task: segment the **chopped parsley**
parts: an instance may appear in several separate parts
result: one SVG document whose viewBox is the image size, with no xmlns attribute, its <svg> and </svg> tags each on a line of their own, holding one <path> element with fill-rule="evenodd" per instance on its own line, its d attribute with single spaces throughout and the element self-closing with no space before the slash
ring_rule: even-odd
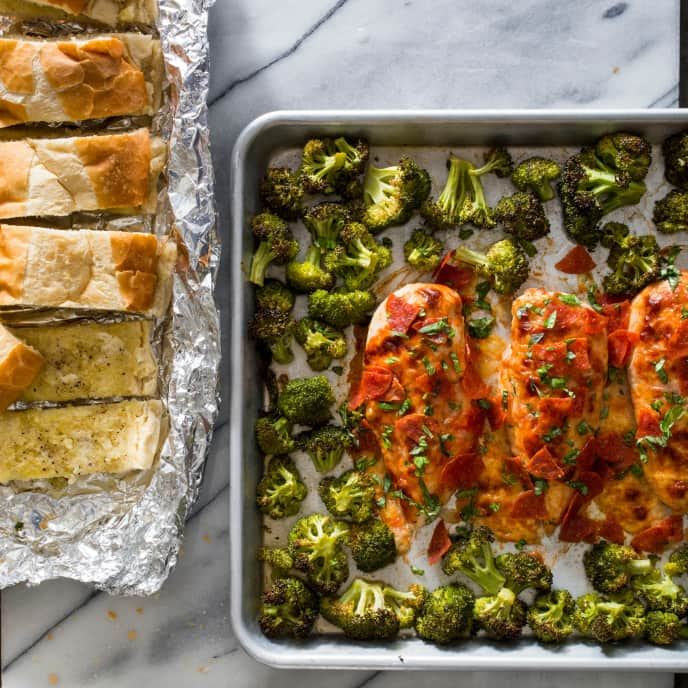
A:
<svg viewBox="0 0 688 688">
<path fill-rule="evenodd" d="M 494 513 L 495 513 L 499 512 L 501 508 L 501 504 L 496 502 L 493 502 L 489 504 L 489 506 L 490 510 Z"/>
<path fill-rule="evenodd" d="M 579 435 L 583 436 L 589 433 L 592 429 L 585 419 L 580 422 L 576 426 L 576 430 Z"/>
<path fill-rule="evenodd" d="M 577 296 L 573 294 L 566 293 L 562 293 L 557 296 L 562 303 L 573 306 L 579 306 L 580 302 Z"/>
<path fill-rule="evenodd" d="M 565 483 L 570 487 L 578 491 L 582 496 L 587 496 L 588 492 L 588 487 L 584 482 L 578 481 L 572 480 Z"/>
<path fill-rule="evenodd" d="M 411 565 L 410 569 L 413 574 L 416 575 L 420 576 L 424 575 L 425 571 L 413 565 Z"/>
<path fill-rule="evenodd" d="M 529 345 L 537 344 L 543 341 L 545 335 L 544 331 L 539 333 L 535 333 L 530 335 L 529 341 Z"/>
<path fill-rule="evenodd" d="M 490 334 L 495 324 L 495 319 L 491 316 L 485 316 L 487 317 L 476 318 L 468 321 L 468 331 L 470 336 L 475 339 L 486 339 Z"/>
<path fill-rule="evenodd" d="M 428 374 L 428 375 L 433 376 L 436 372 L 436 368 L 431 363 L 427 356 L 423 357 L 422 362 Z"/>
<path fill-rule="evenodd" d="M 681 248 L 677 246 L 672 246 L 664 259 L 664 264 L 661 270 L 660 275 L 661 278 L 666 279 L 672 291 L 675 291 L 679 283 L 681 274 L 680 270 L 675 266 L 675 261 L 681 250 Z"/>
<path fill-rule="evenodd" d="M 452 363 L 454 370 L 457 374 L 461 374 L 462 370 L 456 353 L 452 350 L 449 355 L 452 362 Z"/>
<path fill-rule="evenodd" d="M 444 318 L 420 328 L 418 332 L 423 335 L 442 334 L 446 334 L 449 340 L 455 335 L 455 330 L 448 324 L 446 316 Z"/>
<path fill-rule="evenodd" d="M 665 368 L 665 359 L 663 358 L 654 363 L 654 369 L 658 377 L 663 384 L 668 384 L 668 375 Z"/>
<path fill-rule="evenodd" d="M 553 310 L 546 318 L 543 324 L 546 329 L 553 329 L 555 326 L 557 318 L 557 311 Z"/>
<path fill-rule="evenodd" d="M 535 495 L 539 496 L 545 493 L 549 488 L 548 482 L 543 479 L 536 479 L 534 482 L 534 491 Z"/>
</svg>

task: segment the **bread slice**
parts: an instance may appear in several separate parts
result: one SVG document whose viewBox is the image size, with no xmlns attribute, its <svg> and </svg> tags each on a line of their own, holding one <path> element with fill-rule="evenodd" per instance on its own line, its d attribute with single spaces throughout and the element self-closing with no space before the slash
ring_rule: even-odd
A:
<svg viewBox="0 0 688 688">
<path fill-rule="evenodd" d="M 45 363 L 34 379 L 17 398 L 26 402 L 41 401 L 56 402 L 117 397 L 137 397 L 152 396 L 157 393 L 157 366 L 150 342 L 152 325 L 150 321 L 130 321 L 119 323 L 86 323 L 46 326 L 10 328 L 11 333 L 40 355 Z"/>
<path fill-rule="evenodd" d="M 159 109 L 162 78 L 162 64 L 160 41 L 146 35 L 129 33 L 117 35 L 94 36 L 87 39 L 57 40 L 42 41 L 17 38 L 0 38 L 0 127 L 31 122 L 67 122 L 124 115 L 152 115 Z"/>
<path fill-rule="evenodd" d="M 157 16 L 157 0 L 0 0 L 0 12 L 27 18 L 39 18 L 58 19 L 67 16 L 87 17 L 111 26 L 132 23 L 150 24 L 154 23 Z"/>
<path fill-rule="evenodd" d="M 0 412 L 5 411 L 9 405 L 15 402 L 26 389 L 35 379 L 44 363 L 42 355 L 30 345 L 21 341 L 6 328 L 0 325 Z"/>
<path fill-rule="evenodd" d="M 171 298 L 172 274 L 176 260 L 176 245 L 174 241 L 143 233 L 84 230 L 60 230 L 0 224 L 0 306 L 23 306 L 105 310 L 140 313 L 149 316 L 160 316 L 166 311 Z"/>
<path fill-rule="evenodd" d="M 150 136 L 148 129 L 139 129 L 129 133 L 63 138 L 34 138 L 0 142 L 0 218 L 15 218 L 31 216 L 53 216 L 68 215 L 77 211 L 116 209 L 125 212 L 154 212 L 157 204 L 157 181 L 164 165 L 166 153 L 165 145 L 161 139 Z"/>
<path fill-rule="evenodd" d="M 16 480 L 28 480 L 61 477 L 69 478 L 96 473 L 119 473 L 150 468 L 159 449 L 163 427 L 163 404 L 157 400 L 142 401 L 132 400 L 109 404 L 100 404 L 20 411 L 7 411 L 0 415 L 0 435 L 3 439 L 0 455 L 0 483 Z"/>
</svg>

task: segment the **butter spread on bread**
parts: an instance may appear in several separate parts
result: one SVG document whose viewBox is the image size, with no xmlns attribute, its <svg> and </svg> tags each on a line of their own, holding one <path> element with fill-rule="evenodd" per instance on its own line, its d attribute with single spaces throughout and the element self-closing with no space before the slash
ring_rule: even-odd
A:
<svg viewBox="0 0 688 688">
<path fill-rule="evenodd" d="M 66 15 L 87 17 L 109 25 L 133 23 L 150 24 L 154 22 L 157 15 L 157 0 L 0 0 L 0 12 L 30 18 L 62 18 Z"/>
</svg>

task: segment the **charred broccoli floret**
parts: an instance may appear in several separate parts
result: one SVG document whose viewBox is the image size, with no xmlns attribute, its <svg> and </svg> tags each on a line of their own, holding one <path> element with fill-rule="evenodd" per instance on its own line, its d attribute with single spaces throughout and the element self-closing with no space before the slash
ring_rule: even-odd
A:
<svg viewBox="0 0 688 688">
<path fill-rule="evenodd" d="M 658 230 L 663 233 L 668 234 L 673 234 L 682 231 L 688 230 L 688 191 L 685 190 L 673 189 L 664 197 L 655 202 L 653 213 L 653 220 Z"/>
<path fill-rule="evenodd" d="M 303 348 L 307 356 L 307 362 L 313 371 L 322 371 L 329 367 L 333 359 L 341 359 L 346 355 L 347 349 L 346 341 L 343 333 L 325 324 L 307 317 L 300 320 L 294 328 L 294 337 Z"/>
<path fill-rule="evenodd" d="M 437 201 L 429 199 L 420 207 L 420 214 L 431 228 L 438 230 L 448 230 L 456 226 L 460 220 L 460 214 L 468 195 L 471 184 L 467 173 L 472 167 L 468 161 L 461 159 L 451 153 L 447 161 L 448 175 L 446 183 Z"/>
<path fill-rule="evenodd" d="M 462 247 L 457 248 L 453 255 L 456 260 L 472 266 L 481 274 L 489 280 L 494 290 L 500 294 L 513 294 L 529 276 L 529 265 L 527 256 L 521 248 L 511 239 L 503 239 L 491 245 L 485 254 Z"/>
<path fill-rule="evenodd" d="M 258 446 L 263 453 L 268 454 L 287 454 L 293 451 L 297 445 L 291 434 L 291 423 L 285 418 L 279 415 L 272 414 L 257 419 L 255 426 L 255 435 Z"/>
<path fill-rule="evenodd" d="M 309 584 L 318 592 L 326 595 L 336 593 L 341 584 L 348 578 L 349 570 L 346 554 L 342 548 L 348 537 L 348 527 L 345 523 L 333 520 L 331 516 L 315 513 L 299 519 L 292 528 L 288 537 L 290 553 L 294 561 L 294 567 L 306 574 Z"/>
<path fill-rule="evenodd" d="M 420 207 L 427 198 L 430 191 L 430 177 L 427 171 L 418 166 L 411 158 L 403 156 L 397 165 L 379 169 L 369 164 L 364 181 L 364 198 L 366 209 L 362 221 L 374 234 L 389 226 L 404 224 L 410 217 L 413 210 Z"/>
<path fill-rule="evenodd" d="M 281 282 L 275 279 L 269 279 L 265 281 L 263 286 L 256 289 L 255 300 L 257 310 L 274 309 L 290 313 L 294 306 L 295 300 L 294 294 Z"/>
<path fill-rule="evenodd" d="M 273 580 L 284 578 L 289 576 L 289 571 L 293 568 L 294 562 L 288 548 L 282 547 L 261 547 L 258 552 L 258 560 L 267 564 L 271 568 Z"/>
<path fill-rule="evenodd" d="M 517 192 L 511 196 L 502 198 L 497 204 L 494 211 L 494 218 L 503 225 L 506 232 L 512 235 L 517 239 L 530 242 L 543 237 L 549 233 L 550 229 L 549 221 L 546 217 L 542 203 L 533 194 L 525 192 Z"/>
<path fill-rule="evenodd" d="M 502 178 L 508 177 L 512 174 L 513 168 L 513 160 L 508 150 L 501 146 L 497 146 L 490 149 L 483 154 L 484 165 L 479 168 L 475 169 L 475 175 L 480 176 L 490 173 L 494 173 L 497 177 Z"/>
<path fill-rule="evenodd" d="M 259 244 L 253 256 L 249 274 L 249 282 L 263 287 L 266 270 L 272 262 L 282 265 L 293 259 L 299 251 L 299 245 L 285 221 L 278 217 L 269 213 L 261 213 L 253 218 L 251 222 L 251 228 L 254 235 Z"/>
<path fill-rule="evenodd" d="M 379 272 L 391 264 L 392 258 L 390 250 L 381 244 L 377 243 L 363 223 L 353 222 L 343 228 L 340 235 L 340 245 L 327 253 L 325 257 L 325 268 L 343 277 L 347 289 L 355 290 L 367 289 L 376 281 Z"/>
<path fill-rule="evenodd" d="M 688 615 L 688 596 L 684 588 L 673 581 L 670 576 L 660 570 L 654 570 L 647 575 L 634 577 L 631 582 L 631 587 L 642 599 L 649 610 L 671 612 L 681 617 Z"/>
<path fill-rule="evenodd" d="M 352 164 L 348 158 L 350 146 L 342 139 L 336 139 L 346 144 L 346 150 L 341 150 L 332 139 L 324 138 L 322 139 L 312 139 L 306 142 L 303 151 L 301 163 L 297 174 L 306 191 L 317 194 L 330 194 L 335 192 L 338 182 L 343 178 L 348 178 L 352 173 Z M 360 158 L 361 150 L 353 157 Z"/>
<path fill-rule="evenodd" d="M 350 432 L 345 428 L 332 425 L 326 425 L 298 435 L 298 441 L 299 447 L 308 454 L 318 472 L 325 473 L 332 471 L 340 462 L 345 450 L 353 445 L 353 438 Z"/>
<path fill-rule="evenodd" d="M 662 148 L 665 165 L 665 175 L 667 180 L 673 185 L 688 191 L 688 132 L 684 131 L 668 137 L 664 142 Z"/>
<path fill-rule="evenodd" d="M 274 519 L 280 519 L 296 514 L 307 494 L 307 489 L 293 461 L 287 456 L 272 456 L 264 475 L 258 484 L 256 503 L 261 512 Z"/>
<path fill-rule="evenodd" d="M 353 525 L 350 532 L 349 544 L 353 558 L 360 570 L 366 572 L 372 572 L 393 562 L 396 558 L 396 549 L 394 537 L 388 526 L 380 520 L 370 519 L 365 522 Z"/>
<path fill-rule="evenodd" d="M 578 630 L 585 636 L 593 639 L 600 643 L 618 642 L 642 635 L 645 627 L 644 608 L 642 604 L 635 599 L 630 591 L 625 591 L 606 596 L 595 593 L 586 594 L 576 599 L 576 610 L 574 614 L 574 623 Z"/>
<path fill-rule="evenodd" d="M 416 228 L 404 245 L 404 254 L 407 262 L 415 268 L 421 271 L 430 273 L 434 271 L 440 263 L 444 252 L 444 248 L 442 243 L 430 233 L 420 228 Z"/>
<path fill-rule="evenodd" d="M 528 624 L 537 639 L 545 643 L 560 643 L 566 640 L 574 631 L 573 620 L 575 609 L 575 603 L 570 593 L 565 590 L 554 590 L 538 594 L 528 612 Z"/>
<path fill-rule="evenodd" d="M 684 543 L 678 547 L 671 553 L 667 562 L 664 567 L 667 574 L 673 576 L 679 576 L 688 572 L 688 544 Z"/>
<path fill-rule="evenodd" d="M 306 252 L 303 263 L 295 260 L 288 263 L 286 267 L 286 278 L 289 285 L 295 290 L 300 293 L 309 293 L 319 289 L 329 290 L 334 284 L 334 276 L 329 272 L 321 267 L 321 260 L 322 252 L 320 248 L 314 245 L 310 245 Z"/>
<path fill-rule="evenodd" d="M 412 584 L 406 592 L 397 589 L 387 585 L 384 586 L 383 593 L 386 603 L 394 612 L 399 622 L 401 629 L 409 628 L 413 627 L 414 622 L 428 595 L 428 591 L 423 586 L 416 584 Z"/>
<path fill-rule="evenodd" d="M 630 546 L 601 541 L 593 546 L 585 552 L 583 561 L 586 574 L 596 591 L 610 594 L 627 586 L 633 576 L 646 575 L 654 568 L 651 560 L 640 558 L 634 549 Z"/>
<path fill-rule="evenodd" d="M 293 423 L 315 427 L 326 424 L 331 417 L 330 409 L 335 400 L 333 392 L 326 377 L 320 375 L 309 378 L 295 378 L 289 381 L 279 395 L 277 405 L 282 415 Z"/>
<path fill-rule="evenodd" d="M 369 143 L 364 139 L 360 138 L 356 139 L 350 143 L 343 137 L 338 137 L 333 142 L 334 147 L 339 152 L 344 154 L 346 159 L 344 170 L 349 176 L 356 176 L 362 174 L 369 156 Z"/>
<path fill-rule="evenodd" d="M 437 644 L 444 645 L 463 638 L 467 638 L 471 635 L 473 622 L 473 609 L 475 598 L 470 589 L 461 583 L 452 583 L 447 585 L 439 587 L 427 595 L 415 620 L 415 628 L 419 637 Z"/>
<path fill-rule="evenodd" d="M 561 174 L 561 169 L 557 163 L 551 160 L 541 157 L 535 156 L 527 159 L 520 163 L 515 169 L 512 175 L 512 180 L 515 186 L 521 191 L 529 191 L 536 195 L 543 202 L 550 200 L 554 197 L 555 193 L 552 184 Z"/>
<path fill-rule="evenodd" d="M 496 565 L 506 579 L 504 585 L 509 588 L 518 595 L 524 590 L 530 588 L 540 591 L 548 591 L 551 587 L 553 578 L 551 570 L 536 557 L 526 552 L 500 554 L 495 559 Z"/>
<path fill-rule="evenodd" d="M 352 469 L 347 471 L 338 477 L 327 477 L 322 480 L 319 487 L 319 494 L 328 511 L 338 517 L 346 517 L 355 522 L 360 523 L 369 519 L 375 514 L 375 506 L 376 488 L 375 483 L 369 475 L 363 472 Z"/>
<path fill-rule="evenodd" d="M 470 531 L 465 537 L 461 537 L 452 545 L 443 558 L 442 569 L 445 574 L 450 575 L 461 573 L 472 581 L 480 586 L 490 595 L 495 595 L 503 586 L 506 579 L 498 569 L 495 562 L 492 549 L 492 542 L 494 542 L 494 536 L 491 530 L 484 526 L 479 526 Z"/>
<path fill-rule="evenodd" d="M 305 638 L 310 634 L 318 615 L 318 599 L 304 583 L 297 578 L 289 577 L 274 581 L 270 588 L 263 593 L 259 622 L 260 627 L 265 636 L 272 638 L 286 637 Z"/>
<path fill-rule="evenodd" d="M 646 614 L 644 636 L 647 641 L 655 645 L 664 646 L 673 644 L 677 639 L 688 638 L 688 626 L 682 623 L 678 616 L 672 612 L 650 611 Z"/>
<path fill-rule="evenodd" d="M 368 320 L 376 305 L 376 298 L 371 292 L 362 290 L 325 292 L 325 290 L 317 290 L 309 295 L 308 312 L 310 317 L 320 320 L 340 330 L 353 324 L 362 324 Z"/>
<path fill-rule="evenodd" d="M 513 591 L 505 587 L 499 590 L 497 594 L 480 597 L 475 600 L 474 611 L 474 619 L 490 638 L 498 640 L 505 640 L 514 639 L 520 636 L 527 620 L 527 605 L 515 595 Z"/>
<path fill-rule="evenodd" d="M 286 364 L 291 362 L 294 357 L 291 349 L 293 324 L 288 312 L 278 309 L 273 308 L 269 309 L 260 309 L 255 312 L 254 317 L 249 326 L 249 335 L 267 346 L 274 360 L 279 363 Z"/>
<path fill-rule="evenodd" d="M 287 220 L 295 220 L 301 215 L 304 189 L 297 176 L 292 173 L 288 168 L 280 167 L 274 167 L 267 170 L 260 187 L 260 192 L 263 203 L 275 214 Z"/>
<path fill-rule="evenodd" d="M 609 168 L 628 176 L 633 181 L 642 181 L 647 175 L 651 161 L 651 147 L 648 141 L 640 136 L 624 132 L 615 132 L 601 137 L 595 144 L 595 152 L 598 158 Z"/>
<path fill-rule="evenodd" d="M 303 220 L 304 224 L 311 234 L 313 245 L 326 250 L 332 249 L 338 244 L 341 231 L 351 220 L 349 211 L 346 205 L 338 202 L 326 201 L 317 204 L 308 209 L 304 215 Z"/>
</svg>

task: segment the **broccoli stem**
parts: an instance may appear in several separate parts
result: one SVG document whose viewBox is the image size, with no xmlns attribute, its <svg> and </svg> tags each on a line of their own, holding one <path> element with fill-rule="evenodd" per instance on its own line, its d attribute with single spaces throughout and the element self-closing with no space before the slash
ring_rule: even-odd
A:
<svg viewBox="0 0 688 688">
<path fill-rule="evenodd" d="M 437 205 L 453 219 L 455 219 L 465 200 L 467 191 L 466 176 L 471 164 L 451 154 L 449 161 L 449 171 L 447 181 L 438 199 Z"/>
<path fill-rule="evenodd" d="M 308 248 L 305 255 L 304 259 L 304 263 L 309 263 L 320 267 L 321 255 L 322 252 L 320 247 L 315 245 L 316 244 L 311 244 Z"/>
<path fill-rule="evenodd" d="M 454 257 L 460 261 L 469 265 L 471 265 L 480 269 L 484 269 L 489 265 L 485 255 L 464 247 L 460 247 L 454 250 Z"/>
<path fill-rule="evenodd" d="M 275 254 L 270 250 L 270 246 L 268 242 L 262 241 L 254 254 L 251 265 L 249 277 L 250 282 L 258 286 L 263 286 L 264 282 L 265 274 L 269 265 L 275 259 Z"/>
<path fill-rule="evenodd" d="M 294 356 L 290 346 L 290 336 L 284 336 L 286 337 L 281 337 L 270 343 L 269 347 L 274 360 L 278 363 L 287 364 L 294 360 Z"/>
<path fill-rule="evenodd" d="M 626 567 L 628 573 L 634 576 L 645 575 L 651 572 L 654 568 L 653 563 L 650 559 L 638 559 L 627 562 Z"/>
<path fill-rule="evenodd" d="M 370 199 L 367 205 L 376 205 L 384 202 L 388 195 L 393 191 L 393 187 L 386 180 L 398 173 L 398 167 L 394 166 L 385 168 L 377 168 L 369 166 L 364 182 L 364 195 Z"/>
</svg>

